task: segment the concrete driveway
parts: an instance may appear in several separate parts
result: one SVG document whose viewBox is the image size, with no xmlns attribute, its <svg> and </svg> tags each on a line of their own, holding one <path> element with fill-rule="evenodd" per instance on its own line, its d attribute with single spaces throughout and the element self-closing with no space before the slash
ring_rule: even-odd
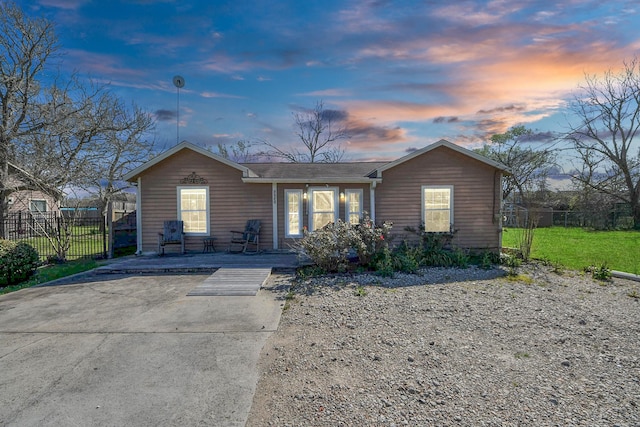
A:
<svg viewBox="0 0 640 427">
<path fill-rule="evenodd" d="M 265 288 L 252 297 L 186 297 L 187 292 L 202 282 L 208 275 L 119 276 L 101 275 L 88 278 L 79 284 L 27 289 L 0 297 L 0 425 L 39 426 L 99 426 L 194 425 L 243 426 L 246 421 L 258 378 L 256 364 L 265 340 L 278 328 L 287 278 L 272 276 Z"/>
</svg>

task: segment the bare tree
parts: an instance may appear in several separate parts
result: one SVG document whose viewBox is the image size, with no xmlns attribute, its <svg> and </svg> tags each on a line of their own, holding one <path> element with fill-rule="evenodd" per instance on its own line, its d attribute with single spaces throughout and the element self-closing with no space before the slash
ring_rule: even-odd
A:
<svg viewBox="0 0 640 427">
<path fill-rule="evenodd" d="M 153 145 L 145 139 L 153 128 L 152 117 L 136 107 L 126 108 L 121 100 L 109 92 L 107 87 L 83 83 L 74 75 L 66 79 L 44 76 L 48 60 L 55 56 L 58 46 L 53 24 L 47 20 L 28 18 L 15 4 L 0 2 L 0 239 L 6 236 L 4 228 L 9 195 L 16 190 L 15 183 L 20 181 L 10 177 L 9 163 L 17 164 L 28 173 L 30 186 L 36 186 L 60 199 L 66 191 L 83 188 L 98 194 L 105 203 L 121 189 L 117 182 L 124 173 L 148 158 Z M 68 243 L 64 241 L 65 230 L 59 230 L 50 238 L 60 258 L 64 258 Z"/>
<path fill-rule="evenodd" d="M 0 108 L 1 112 L 0 123 L 0 238 L 4 236 L 4 220 L 7 210 L 8 195 L 13 191 L 10 187 L 9 163 L 15 155 L 15 144 L 20 138 L 33 132 L 44 125 L 39 119 L 37 97 L 41 88 L 39 79 L 47 61 L 59 48 L 52 23 L 44 19 L 26 17 L 14 3 L 0 2 Z"/>
<path fill-rule="evenodd" d="M 555 163 L 555 153 L 549 148 L 537 150 L 524 145 L 534 132 L 522 126 L 516 126 L 501 134 L 491 136 L 491 143 L 481 148 L 478 152 L 509 167 L 512 175 L 504 177 L 503 184 L 503 199 L 506 199 L 515 192 L 525 205 L 532 205 L 530 196 L 534 190 L 546 188 L 546 181 L 549 170 Z"/>
<path fill-rule="evenodd" d="M 77 81 L 72 89 L 70 85 L 62 89 L 54 86 L 48 89 L 46 106 L 42 110 L 43 116 L 49 124 L 38 131 L 24 137 L 20 149 L 16 152 L 19 163 L 33 172 L 34 176 L 43 182 L 47 182 L 61 189 L 77 187 L 97 196 L 103 208 L 114 195 L 122 191 L 121 176 L 149 158 L 153 149 L 153 141 L 150 134 L 155 125 L 151 115 L 134 105 L 128 107 L 104 86 L 86 86 Z"/>
<path fill-rule="evenodd" d="M 585 76 L 585 82 L 573 103 L 573 110 L 579 122 L 571 127 L 567 138 L 573 145 L 584 164 L 582 172 L 574 175 L 574 179 L 601 192 L 614 196 L 619 200 L 629 204 L 633 217 L 634 228 L 640 229 L 640 148 L 635 138 L 640 126 L 640 68 L 636 57 L 632 60 L 624 62 L 623 70 L 618 73 L 609 70 L 602 76 Z"/>
<path fill-rule="evenodd" d="M 609 227 L 610 221 L 616 219 L 609 216 L 615 208 L 615 203 L 618 199 L 608 194 L 594 188 L 591 183 L 600 173 L 598 171 L 600 162 L 594 158 L 592 150 L 584 150 L 578 153 L 579 166 L 572 175 L 582 177 L 579 179 L 573 179 L 572 182 L 575 193 L 571 201 L 571 207 L 579 213 L 578 217 L 580 226 L 587 226 L 599 229 L 603 229 Z"/>
<path fill-rule="evenodd" d="M 218 142 L 215 153 L 227 159 L 240 163 L 251 163 L 256 157 L 260 157 L 263 153 L 254 153 L 252 150 L 255 144 L 250 141 L 244 140 L 238 140 L 235 144 L 228 146 Z"/>
<path fill-rule="evenodd" d="M 84 170 L 86 178 L 79 185 L 89 192 L 97 195 L 100 202 L 102 211 L 106 212 L 107 204 L 127 187 L 122 180 L 123 175 L 153 156 L 154 141 L 150 132 L 154 129 L 155 123 L 151 115 L 134 105 L 128 108 L 117 98 L 110 96 L 108 102 L 112 105 L 111 112 L 107 117 L 111 123 L 97 140 L 100 144 L 91 144 L 97 147 L 91 151 L 99 155 L 91 168 Z"/>
<path fill-rule="evenodd" d="M 291 162 L 306 163 L 337 163 L 343 159 L 345 152 L 339 141 L 348 137 L 347 129 L 339 124 L 343 115 L 338 111 L 325 109 L 323 101 L 318 101 L 314 109 L 293 113 L 296 134 L 302 144 L 301 148 L 293 147 L 284 149 L 266 141 L 262 142 L 269 147 L 268 155 Z"/>
<path fill-rule="evenodd" d="M 41 113 L 48 125 L 21 138 L 20 149 L 15 151 L 18 162 L 27 169 L 33 171 L 34 182 L 42 184 L 41 191 L 46 191 L 46 185 L 72 194 L 80 190 L 96 195 L 103 213 L 109 201 L 124 188 L 121 178 L 124 174 L 150 157 L 154 142 L 146 139 L 154 125 L 152 117 L 135 106 L 127 108 L 121 100 L 108 91 L 106 87 L 85 86 L 79 83 L 61 89 L 55 86 L 47 89 L 43 95 L 47 102 L 42 106 Z M 36 231 L 48 238 L 59 259 L 64 260 L 70 244 L 70 229 L 74 224 L 74 217 L 62 217 L 58 222 L 59 231 L 51 233 L 45 228 Z M 64 192 L 60 191 L 56 194 L 61 198 Z"/>
</svg>

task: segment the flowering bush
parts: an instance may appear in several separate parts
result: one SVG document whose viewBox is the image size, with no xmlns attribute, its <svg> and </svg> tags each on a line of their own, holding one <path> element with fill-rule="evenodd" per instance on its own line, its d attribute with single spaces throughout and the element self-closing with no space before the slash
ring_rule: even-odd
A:
<svg viewBox="0 0 640 427">
<path fill-rule="evenodd" d="M 387 221 L 379 227 L 375 225 L 369 216 L 365 214 L 364 218 L 360 222 L 352 227 L 352 232 L 351 245 L 357 254 L 360 265 L 366 266 L 370 265 L 375 255 L 380 253 L 389 246 L 388 237 L 393 224 Z"/>
<path fill-rule="evenodd" d="M 388 247 L 388 234 L 393 224 L 385 223 L 380 227 L 376 226 L 366 214 L 359 224 L 350 224 L 338 219 L 335 223 L 331 223 L 318 230 L 310 233 L 304 230 L 304 236 L 294 245 L 294 249 L 300 254 L 307 256 L 317 265 L 327 271 L 345 271 L 349 266 L 351 259 L 357 258 L 359 266 L 369 266 L 375 255 Z"/>
</svg>

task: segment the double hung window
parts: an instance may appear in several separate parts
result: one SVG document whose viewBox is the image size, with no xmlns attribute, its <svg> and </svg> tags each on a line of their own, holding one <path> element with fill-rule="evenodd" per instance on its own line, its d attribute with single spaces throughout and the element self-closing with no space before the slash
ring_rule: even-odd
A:
<svg viewBox="0 0 640 427">
<path fill-rule="evenodd" d="M 422 202 L 423 220 L 425 232 L 450 232 L 453 221 L 453 186 L 422 186 Z"/>
<path fill-rule="evenodd" d="M 201 235 L 205 236 L 209 235 L 209 191 L 208 187 L 178 187 L 178 219 L 184 222 L 184 230 L 185 234 L 197 235 Z"/>
<path fill-rule="evenodd" d="M 310 213 L 309 218 L 310 224 L 309 229 L 312 231 L 319 229 L 330 223 L 335 222 L 338 217 L 338 192 L 337 188 L 309 188 L 309 199 L 310 197 L 309 209 Z"/>
</svg>

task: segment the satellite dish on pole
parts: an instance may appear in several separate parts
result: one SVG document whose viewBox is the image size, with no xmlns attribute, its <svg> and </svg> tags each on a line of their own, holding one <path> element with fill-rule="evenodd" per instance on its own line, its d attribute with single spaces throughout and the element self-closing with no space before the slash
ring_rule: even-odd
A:
<svg viewBox="0 0 640 427">
<path fill-rule="evenodd" d="M 185 83 L 185 79 L 181 76 L 177 75 L 173 77 L 173 84 L 176 86 L 177 90 L 177 119 L 176 123 L 177 131 L 177 143 L 179 143 L 179 128 L 180 124 L 179 117 L 179 96 L 180 88 L 184 87 Z"/>
<path fill-rule="evenodd" d="M 184 77 L 177 75 L 173 77 L 173 83 L 177 88 L 181 88 L 184 87 L 185 83 Z"/>
</svg>

